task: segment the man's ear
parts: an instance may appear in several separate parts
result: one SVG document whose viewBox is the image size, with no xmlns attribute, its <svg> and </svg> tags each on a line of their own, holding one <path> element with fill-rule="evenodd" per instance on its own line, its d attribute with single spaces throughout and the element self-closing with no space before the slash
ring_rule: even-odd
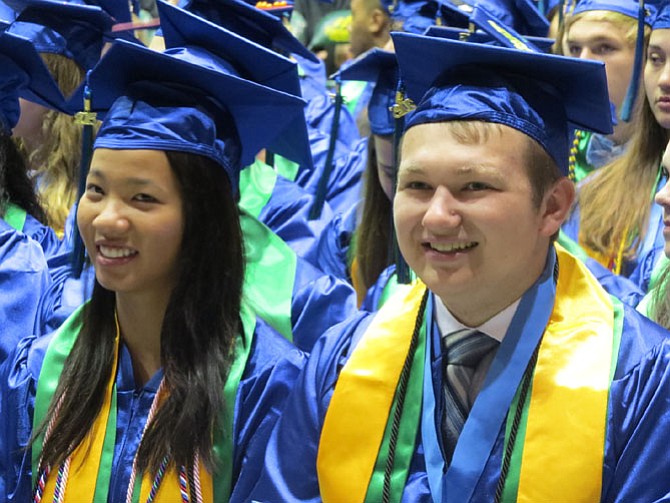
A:
<svg viewBox="0 0 670 503">
<path fill-rule="evenodd" d="M 575 198 L 575 187 L 573 182 L 566 177 L 561 177 L 545 194 L 541 205 L 542 218 L 540 231 L 542 235 L 551 236 L 555 234 L 560 228 L 562 224 L 567 217 Z"/>
</svg>

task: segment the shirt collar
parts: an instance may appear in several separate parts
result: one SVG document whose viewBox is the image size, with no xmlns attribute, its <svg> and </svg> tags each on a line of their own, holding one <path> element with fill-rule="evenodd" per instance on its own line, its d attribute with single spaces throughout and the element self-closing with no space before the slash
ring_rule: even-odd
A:
<svg viewBox="0 0 670 503">
<path fill-rule="evenodd" d="M 464 328 L 474 328 L 501 343 L 512 321 L 514 315 L 520 302 L 521 298 L 518 299 L 512 304 L 478 327 L 468 327 L 457 320 L 450 312 L 439 297 L 435 295 L 434 310 L 434 318 L 442 335 L 448 334 Z"/>
</svg>

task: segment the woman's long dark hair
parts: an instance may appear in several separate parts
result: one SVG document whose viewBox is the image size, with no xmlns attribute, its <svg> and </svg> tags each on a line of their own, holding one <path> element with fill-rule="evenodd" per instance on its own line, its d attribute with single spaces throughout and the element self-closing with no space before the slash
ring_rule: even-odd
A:
<svg viewBox="0 0 670 503">
<path fill-rule="evenodd" d="M 211 471 L 217 466 L 212 451 L 213 432 L 222 411 L 224 386 L 233 357 L 234 342 L 241 329 L 239 318 L 244 270 L 243 245 L 236 201 L 231 195 L 231 184 L 222 167 L 207 158 L 185 153 L 167 152 L 168 159 L 182 191 L 185 225 L 179 260 L 179 277 L 169 301 L 161 330 L 161 360 L 168 393 L 146 431 L 137 455 L 138 470 L 148 469 L 154 474 L 165 454 L 178 466 L 190 466 L 196 451 Z M 55 415 L 57 402 L 63 399 L 52 433 L 42 446 L 43 464 L 56 466 L 67 457 L 88 433 L 101 407 L 112 364 L 116 331 L 114 317 L 115 295 L 96 282 L 92 297 L 84 312 L 81 332 L 67 360 L 47 417 Z M 45 430 L 47 424 L 42 424 L 33 437 Z"/>
<path fill-rule="evenodd" d="M 359 266 L 360 278 L 363 282 L 365 291 L 376 282 L 382 271 L 392 263 L 391 245 L 392 241 L 392 204 L 383 190 L 379 181 L 377 169 L 377 160 L 373 136 L 371 135 L 368 142 L 368 156 L 365 174 L 364 203 L 361 221 L 356 232 L 356 255 Z"/>
<path fill-rule="evenodd" d="M 32 182 L 27 173 L 27 167 L 24 159 L 13 140 L 7 133 L 0 133 L 0 216 L 3 216 L 9 203 L 16 204 L 43 224 L 47 224 L 47 217 L 39 202 Z"/>
</svg>

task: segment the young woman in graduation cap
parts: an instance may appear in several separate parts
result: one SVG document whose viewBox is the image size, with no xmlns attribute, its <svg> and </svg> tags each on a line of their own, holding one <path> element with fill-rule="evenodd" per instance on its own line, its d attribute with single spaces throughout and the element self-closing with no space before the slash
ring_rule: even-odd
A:
<svg viewBox="0 0 670 503">
<path fill-rule="evenodd" d="M 0 410 L 9 420 L 0 435 L 0 500 L 77 501 L 247 501 L 245 484 L 236 483 L 243 464 L 249 481 L 261 467 L 247 459 L 262 453 L 283 401 L 303 361 L 303 356 L 248 309 L 242 294 L 245 263 L 236 200 L 238 171 L 302 110 L 303 101 L 233 75 L 229 62 L 193 44 L 163 54 L 119 41 L 89 76 L 93 109 L 108 109 L 97 138 L 77 217 L 79 229 L 97 276 L 92 298 L 52 336 L 25 339 L 0 371 Z"/>
</svg>

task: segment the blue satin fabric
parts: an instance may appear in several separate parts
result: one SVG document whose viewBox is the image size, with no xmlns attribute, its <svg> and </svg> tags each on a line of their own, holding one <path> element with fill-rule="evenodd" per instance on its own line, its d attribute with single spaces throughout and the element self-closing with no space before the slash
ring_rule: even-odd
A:
<svg viewBox="0 0 670 503">
<path fill-rule="evenodd" d="M 664 254 L 665 239 L 663 235 L 663 212 L 661 207 L 652 201 L 649 223 L 644 241 L 640 247 L 637 258 L 625 264 L 622 270 L 621 276 L 628 279 L 643 295 L 648 291 L 653 269 Z M 593 265 L 589 261 L 584 262 L 608 291 L 631 305 L 637 305 L 626 298 L 641 300 L 641 296 L 634 293 L 626 283 L 621 284 L 612 273 L 607 274 L 606 268 L 599 264 Z M 561 230 L 574 241 L 578 243 L 580 215 L 579 206 L 576 206 L 570 216 L 563 224 Z M 660 180 L 658 191 L 664 185 L 665 180 Z"/>
<path fill-rule="evenodd" d="M 451 71 L 429 89 L 418 104 L 416 110 L 407 116 L 405 131 L 415 125 L 453 120 L 478 120 L 501 124 L 514 128 L 535 140 L 546 150 L 562 171 L 567 169 L 569 152 L 566 110 L 557 96 L 555 91 L 525 77 L 510 74 L 502 76 L 489 71 L 469 67 Z"/>
<path fill-rule="evenodd" d="M 313 247 L 315 242 L 323 232 L 333 217 L 332 211 L 328 205 L 324 204 L 321 215 L 318 219 L 308 220 L 309 211 L 314 201 L 314 195 L 308 194 L 305 190 L 281 176 L 277 175 L 274 187 L 267 203 L 263 208 L 257 218 L 268 227 L 291 247 L 298 257 L 305 258 L 307 251 Z"/>
<path fill-rule="evenodd" d="M 360 205 L 356 204 L 344 213 L 337 214 L 330 221 L 314 244 L 312 248 L 307 251 L 305 258 L 327 274 L 351 283 L 350 258 L 350 246 L 358 224 L 358 213 Z"/>
<path fill-rule="evenodd" d="M 667 398 L 670 394 L 670 344 L 667 339 L 668 333 L 630 308 L 625 306 L 623 333 L 609 404 L 603 477 L 602 502 L 654 501 L 670 498 L 670 482 L 665 475 L 670 469 L 667 446 L 670 441 L 670 409 Z M 373 315 L 362 313 L 333 329 L 318 341 L 287 402 L 285 410 L 276 426 L 269 443 L 262 473 L 251 495 L 253 501 L 291 501 L 320 502 L 316 466 L 320 432 L 339 372 L 371 320 Z M 469 502 L 493 502 L 500 471 L 504 438 L 504 422 Z M 409 475 L 402 498 L 403 502 L 431 502 L 420 430 L 417 434 L 417 446 L 410 465 Z M 431 370 L 436 389 L 441 390 L 442 382 L 441 367 L 438 354 L 431 363 Z M 443 406 L 440 390 L 436 395 L 437 415 L 441 415 Z M 449 494 L 448 501 L 468 501 L 458 494 Z M 435 344 L 441 335 L 434 328 L 431 337 Z"/>
<path fill-rule="evenodd" d="M 367 138 L 362 138 L 353 145 L 349 144 L 337 143 L 333 166 L 327 186 L 326 201 L 334 213 L 342 213 L 349 209 L 361 199 L 362 177 L 367 161 Z M 314 165 L 312 170 L 301 168 L 296 176 L 295 182 L 312 195 L 316 194 L 318 185 L 324 171 L 329 143 L 329 135 L 314 129 L 309 129 L 310 142 Z"/>
<path fill-rule="evenodd" d="M 249 478 L 235 484 L 230 502 L 247 502 L 253 474 L 262 468 L 252 461 L 261 457 L 273 426 L 281 412 L 283 403 L 306 359 L 304 355 L 263 322 L 258 320 L 252 348 L 237 394 L 234 413 L 234 437 L 233 484 L 237 480 L 243 465 Z M 23 451 L 31 434 L 36 382 L 50 337 L 30 337 L 23 340 L 10 358 L 0 368 L 0 414 L 5 418 L 0 429 L 0 502 L 23 502 L 31 500 L 32 491 L 31 482 L 30 449 Z M 117 380 L 117 403 L 118 409 L 116 443 L 108 502 L 124 501 L 133 460 L 151 404 L 161 379 L 161 370 L 142 387 L 137 388 L 134 381 L 130 355 L 124 345 L 121 350 Z"/>
<path fill-rule="evenodd" d="M 32 333 L 34 321 L 36 317 L 41 294 L 49 287 L 51 280 L 43 250 L 38 243 L 24 234 L 10 227 L 4 220 L 0 219 L 0 292 L 0 325 L 1 329 L 0 342 L 0 362 L 4 361 L 8 354 L 17 344 L 20 339 Z"/>
<path fill-rule="evenodd" d="M 35 241 L 40 244 L 47 260 L 61 253 L 65 248 L 64 242 L 60 240 L 52 228 L 42 224 L 32 216 L 28 214 L 23 227 L 22 232 Z"/>
</svg>

